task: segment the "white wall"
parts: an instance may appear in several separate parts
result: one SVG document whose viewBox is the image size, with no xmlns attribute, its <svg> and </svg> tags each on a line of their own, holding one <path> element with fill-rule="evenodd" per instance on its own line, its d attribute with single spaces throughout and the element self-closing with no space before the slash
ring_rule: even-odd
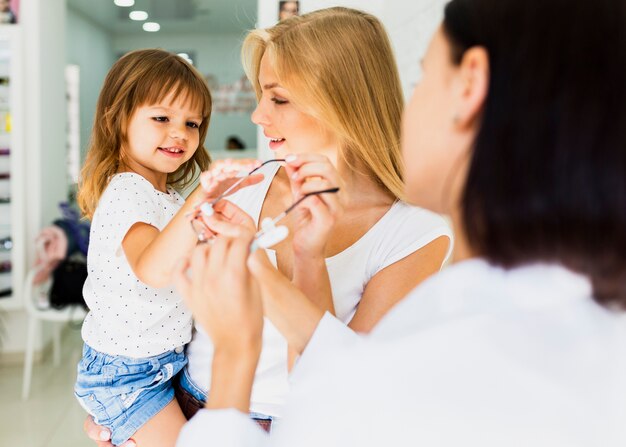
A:
<svg viewBox="0 0 626 447">
<path fill-rule="evenodd" d="M 409 98 L 420 75 L 420 60 L 425 52 L 431 37 L 439 25 L 443 17 L 443 8 L 448 0 L 418 0 L 414 1 L 403 1 L 385 2 L 382 12 L 379 16 L 388 32 L 394 49 L 399 70 L 405 98 Z"/>
<path fill-rule="evenodd" d="M 84 157 L 89 141 L 97 99 L 105 77 L 114 60 L 114 55 L 111 35 L 93 21 L 72 9 L 68 9 L 67 16 L 66 36 L 67 44 L 67 55 L 66 60 L 68 64 L 74 64 L 80 66 L 80 88 L 79 92 L 80 110 L 80 143 L 82 156 L 81 161 Z"/>
<path fill-rule="evenodd" d="M 66 199 L 67 193 L 65 130 L 66 126 L 65 82 L 64 78 L 65 56 L 65 0 L 33 0 L 22 2 L 20 12 L 23 42 L 21 92 L 17 93 L 23 101 L 23 136 L 25 152 L 23 176 L 25 187 L 24 201 L 26 205 L 24 218 L 26 223 L 22 240 L 26 240 L 26 265 L 33 265 L 33 242 L 40 229 L 59 216 L 58 203 Z M 3 340 L 3 353 L 15 353 L 24 350 L 26 330 L 24 310 L 8 311 L 4 316 L 7 338 Z M 49 337 L 49 332 L 44 332 L 37 345 L 41 346 Z"/>
<path fill-rule="evenodd" d="M 198 34 L 175 35 L 158 32 L 137 36 L 118 36 L 113 39 L 113 47 L 116 54 L 124 53 L 134 49 L 159 47 L 171 51 L 193 51 L 195 55 L 194 64 L 202 74 L 214 74 L 220 84 L 235 82 L 244 75 L 240 60 L 240 52 L 243 36 L 239 34 L 226 34 L 220 35 Z M 246 147 L 256 147 L 256 132 L 255 127 L 250 121 L 249 114 L 231 114 L 213 113 L 205 146 L 210 152 L 217 152 L 225 147 L 226 138 L 231 135 L 237 135 L 246 143 Z"/>
</svg>

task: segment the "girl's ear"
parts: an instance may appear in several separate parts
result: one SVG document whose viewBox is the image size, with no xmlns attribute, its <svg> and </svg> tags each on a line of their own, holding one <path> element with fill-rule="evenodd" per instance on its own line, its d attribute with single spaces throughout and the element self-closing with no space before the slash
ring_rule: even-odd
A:
<svg viewBox="0 0 626 447">
<path fill-rule="evenodd" d="M 458 69 L 456 83 L 458 84 L 455 92 L 457 105 L 454 118 L 455 123 L 459 128 L 464 129 L 473 126 L 476 120 L 480 115 L 484 103 L 486 98 L 489 86 L 489 60 L 487 51 L 482 47 L 472 47 L 464 53 L 462 60 Z"/>
</svg>

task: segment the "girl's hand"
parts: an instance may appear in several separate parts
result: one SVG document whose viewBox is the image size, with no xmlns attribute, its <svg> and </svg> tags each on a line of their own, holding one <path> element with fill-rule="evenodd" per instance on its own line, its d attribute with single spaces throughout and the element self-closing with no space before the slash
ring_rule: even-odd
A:
<svg viewBox="0 0 626 447">
<path fill-rule="evenodd" d="M 200 186 L 196 188 L 190 198 L 193 203 L 198 204 L 206 202 L 211 202 L 223 194 L 236 183 L 241 181 L 238 185 L 233 188 L 226 196 L 230 195 L 245 187 L 257 184 L 263 180 L 264 175 L 259 173 L 248 176 L 244 178 L 238 177 L 236 172 L 226 173 L 220 173 L 215 175 L 210 171 L 205 171 L 200 174 Z"/>
<path fill-rule="evenodd" d="M 339 217 L 343 210 L 340 193 L 328 193 L 308 197 L 300 203 L 292 213 L 294 217 L 293 247 L 295 255 L 302 256 L 323 258 L 326 244 L 335 222 Z M 340 187 L 340 178 L 335 168 L 326 156 L 315 154 L 300 154 L 287 157 L 286 171 L 290 179 L 294 201 L 306 194 L 335 187 Z"/>
<path fill-rule="evenodd" d="M 220 234 L 230 235 L 233 230 L 239 235 L 238 225 L 244 227 L 254 234 L 256 231 L 256 226 L 254 220 L 244 211 L 236 205 L 227 200 L 219 200 L 213 207 L 214 214 L 210 216 L 202 215 L 201 217 L 206 225 L 215 235 Z"/>
<path fill-rule="evenodd" d="M 87 416 L 84 423 L 83 428 L 88 437 L 95 442 L 98 447 L 113 447 L 113 445 L 110 441 L 110 431 L 105 427 L 96 424 L 94 421 L 92 416 Z M 122 444 L 120 447 L 136 447 L 135 442 L 131 439 Z"/>
<path fill-rule="evenodd" d="M 263 313 L 259 287 L 248 271 L 247 262 L 250 246 L 255 233 L 248 227 L 220 221 L 220 233 L 211 244 L 201 244 L 196 247 L 189 258 L 184 259 L 177 264 L 174 274 L 176 286 L 185 299 L 195 318 L 213 340 L 216 352 L 225 352 L 236 356 L 240 354 L 260 353 L 262 339 Z M 186 273 L 191 270 L 191 279 Z"/>
</svg>

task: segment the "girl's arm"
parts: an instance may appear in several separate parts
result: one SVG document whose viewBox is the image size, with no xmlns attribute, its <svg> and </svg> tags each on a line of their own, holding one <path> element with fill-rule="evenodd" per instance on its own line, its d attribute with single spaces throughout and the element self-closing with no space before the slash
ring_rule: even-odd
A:
<svg viewBox="0 0 626 447">
<path fill-rule="evenodd" d="M 152 287 L 158 288 L 165 287 L 171 284 L 171 273 L 176 262 L 182 257 L 188 254 L 197 242 L 197 236 L 193 230 L 186 215 L 193 210 L 194 204 L 205 198 L 204 192 L 199 185 L 188 198 L 185 203 L 168 224 L 160 231 L 155 227 L 146 223 L 140 222 L 135 223 L 127 232 L 122 242 L 122 247 L 131 269 L 140 281 Z"/>
<path fill-rule="evenodd" d="M 135 223 L 127 232 L 122 242 L 122 247 L 131 268 L 139 280 L 148 285 L 155 288 L 166 287 L 172 283 L 171 273 L 175 264 L 181 257 L 186 256 L 197 243 L 197 236 L 190 224 L 187 215 L 197 203 L 208 200 L 212 197 L 216 197 L 238 179 L 230 179 L 218 178 L 213 182 L 209 182 L 207 192 L 200 185 L 195 189 L 169 223 L 160 231 L 152 225 L 140 222 Z M 263 179 L 263 175 L 256 175 L 246 178 L 237 189 L 258 183 Z"/>
</svg>

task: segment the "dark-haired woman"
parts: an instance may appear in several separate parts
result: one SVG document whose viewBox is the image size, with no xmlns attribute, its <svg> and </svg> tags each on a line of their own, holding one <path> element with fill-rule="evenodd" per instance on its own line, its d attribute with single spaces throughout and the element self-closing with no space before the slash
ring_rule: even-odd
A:
<svg viewBox="0 0 626 447">
<path fill-rule="evenodd" d="M 191 259 L 192 282 L 179 271 L 179 281 L 199 322 L 216 342 L 211 391 L 206 407 L 186 425 L 177 445 L 183 447 L 207 445 L 352 446 L 578 446 L 609 447 L 626 445 L 626 289 L 626 13 L 626 2 L 611 0 L 582 1 L 454 0 L 446 6 L 444 23 L 434 36 L 423 62 L 423 76 L 404 115 L 403 151 L 406 164 L 406 193 L 416 204 L 451 215 L 457 235 L 456 264 L 423 283 L 385 317 L 367 339 L 359 338 L 327 312 L 314 327 L 289 324 L 308 312 L 307 300 L 258 253 L 248 257 L 249 229 L 221 223 L 223 234 L 212 247 L 199 247 Z M 294 370 L 292 394 L 284 417 L 270 440 L 245 416 L 258 354 L 263 312 L 279 314 L 286 304 L 300 308 L 274 323 L 303 354 Z M 219 275 L 208 268 L 220 264 Z"/>
</svg>

